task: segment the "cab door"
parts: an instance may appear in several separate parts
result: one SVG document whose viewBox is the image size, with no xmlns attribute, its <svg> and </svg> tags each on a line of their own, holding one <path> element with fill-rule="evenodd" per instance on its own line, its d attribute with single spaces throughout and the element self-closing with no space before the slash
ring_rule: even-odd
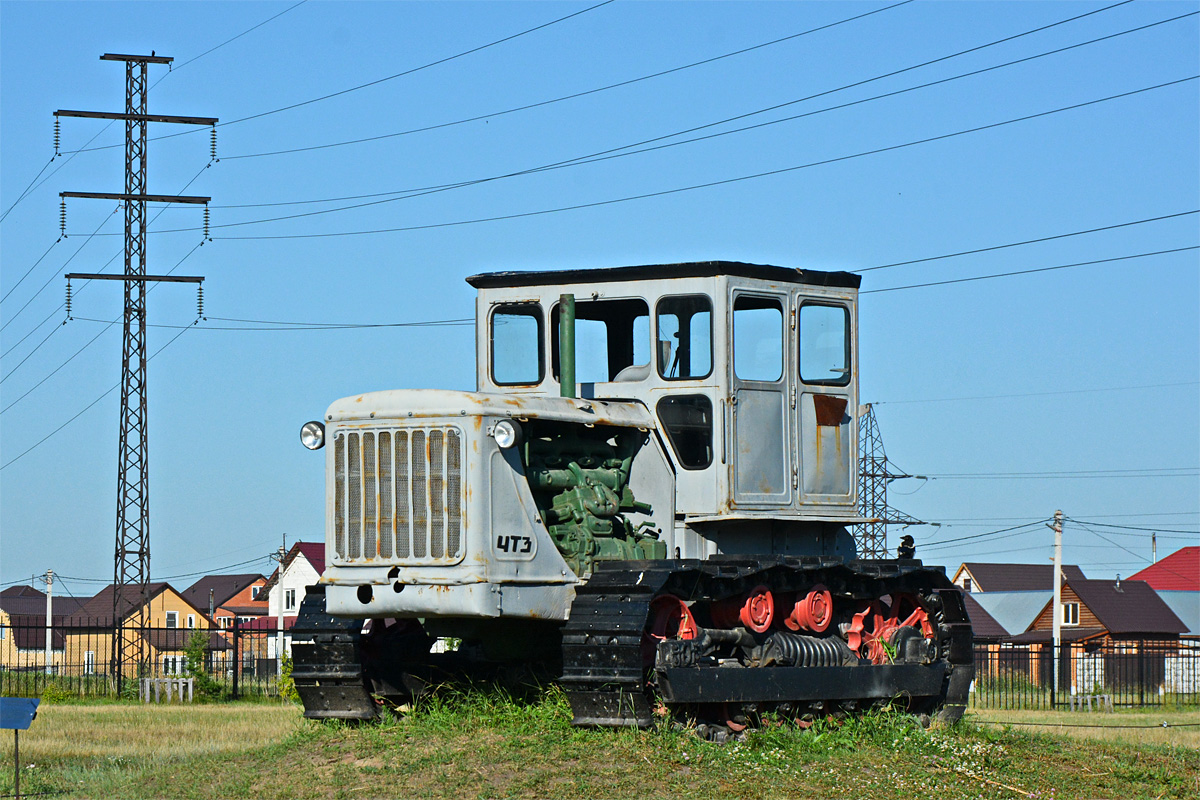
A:
<svg viewBox="0 0 1200 800">
<path fill-rule="evenodd" d="M 853 309 L 849 303 L 834 299 L 811 298 L 800 295 L 793 300 L 797 321 L 794 329 L 797 379 L 799 388 L 795 415 L 799 433 L 799 499 L 801 504 L 845 504 L 854 502 L 856 485 L 856 412 L 854 348 L 855 336 Z"/>
<path fill-rule="evenodd" d="M 791 415 L 789 411 L 786 325 L 788 301 L 787 293 L 733 289 L 731 293 L 729 309 L 731 392 L 728 411 L 733 456 L 731 466 L 734 506 L 786 506 L 792 503 L 792 480 Z"/>
</svg>

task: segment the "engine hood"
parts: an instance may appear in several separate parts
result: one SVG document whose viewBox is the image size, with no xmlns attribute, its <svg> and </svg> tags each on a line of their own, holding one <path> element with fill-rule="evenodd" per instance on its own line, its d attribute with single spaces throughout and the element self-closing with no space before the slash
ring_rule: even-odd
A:
<svg viewBox="0 0 1200 800">
<path fill-rule="evenodd" d="M 653 429 L 656 425 L 653 415 L 639 403 L 607 401 L 575 398 L 547 397 L 424 389 L 409 389 L 371 392 L 339 399 L 330 405 L 325 416 L 327 422 L 358 422 L 371 419 L 386 419 L 467 416 L 495 416 Z"/>
</svg>

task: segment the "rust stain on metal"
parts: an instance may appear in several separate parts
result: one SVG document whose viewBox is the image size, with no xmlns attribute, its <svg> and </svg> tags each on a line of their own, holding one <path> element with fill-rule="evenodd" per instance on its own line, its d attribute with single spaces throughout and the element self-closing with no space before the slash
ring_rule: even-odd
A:
<svg viewBox="0 0 1200 800">
<path fill-rule="evenodd" d="M 827 426 L 836 427 L 841 425 L 845 418 L 845 414 L 848 403 L 847 399 L 832 395 L 814 394 L 813 398 L 816 421 L 817 426 Z"/>
</svg>

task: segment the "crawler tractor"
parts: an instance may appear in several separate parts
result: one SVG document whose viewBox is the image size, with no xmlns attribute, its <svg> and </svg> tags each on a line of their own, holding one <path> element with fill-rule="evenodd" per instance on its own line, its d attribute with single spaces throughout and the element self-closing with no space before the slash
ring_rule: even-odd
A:
<svg viewBox="0 0 1200 800">
<path fill-rule="evenodd" d="M 962 715 L 973 673 L 971 631 L 961 594 L 938 568 L 911 558 L 863 560 L 847 528 L 867 521 L 857 512 L 857 275 L 728 262 L 707 262 L 592 270 L 475 274 L 477 391 L 382 390 L 339 400 L 301 431 L 306 447 L 326 450 L 326 570 L 304 598 L 293 634 L 293 676 L 308 718 L 368 719 L 384 704 L 404 704 L 443 675 L 542 667 L 561 682 L 577 725 L 647 727 L 657 719 L 690 720 L 728 736 L 765 715 L 799 719 L 897 702 L 915 714 L 952 721 Z"/>
</svg>

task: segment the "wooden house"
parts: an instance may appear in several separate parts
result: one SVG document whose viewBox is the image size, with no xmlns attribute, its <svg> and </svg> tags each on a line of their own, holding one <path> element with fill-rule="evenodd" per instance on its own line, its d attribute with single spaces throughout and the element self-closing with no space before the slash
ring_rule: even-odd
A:
<svg viewBox="0 0 1200 800">
<path fill-rule="evenodd" d="M 183 671 L 185 663 L 185 651 L 192 633 L 197 630 L 211 631 L 208 644 L 210 652 L 223 655 L 230 648 L 227 640 L 215 631 L 215 627 L 205 612 L 190 603 L 166 582 L 148 584 L 146 603 L 140 606 L 136 601 L 125 600 L 117 611 L 116 626 L 114 622 L 114 587 L 109 585 L 83 604 L 76 612 L 63 620 L 65 655 L 64 669 L 73 675 L 109 674 L 113 654 L 113 630 L 117 625 L 126 629 L 126 636 L 142 637 L 148 666 L 152 674 L 177 674 Z"/>
</svg>

